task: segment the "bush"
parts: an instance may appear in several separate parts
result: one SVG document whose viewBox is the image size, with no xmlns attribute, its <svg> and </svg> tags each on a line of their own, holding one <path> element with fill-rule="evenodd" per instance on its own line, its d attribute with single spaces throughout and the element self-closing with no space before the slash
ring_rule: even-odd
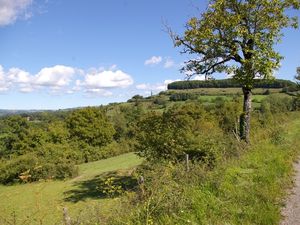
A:
<svg viewBox="0 0 300 225">
<path fill-rule="evenodd" d="M 28 154 L 27 155 L 23 155 L 11 160 L 2 163 L 0 167 L 0 183 L 5 184 L 9 184 L 19 182 L 29 182 L 38 181 L 42 179 L 62 179 L 75 176 L 78 174 L 78 170 L 76 166 L 72 163 L 66 160 L 62 160 L 55 162 L 57 163 L 52 162 L 52 163 L 42 161 L 35 156 L 36 155 Z"/>
<path fill-rule="evenodd" d="M 172 161 L 179 161 L 184 160 L 186 154 L 191 154 L 191 158 L 194 160 L 198 160 L 213 165 L 215 160 L 219 157 L 216 155 L 223 145 L 220 141 L 222 136 L 222 133 L 217 124 L 217 120 L 211 117 L 204 111 L 203 107 L 196 104 L 188 104 L 184 106 L 175 106 L 166 111 L 162 114 L 150 113 L 139 122 L 137 127 L 136 134 L 137 143 L 136 148 L 137 154 L 145 158 L 149 161 L 163 160 Z"/>
<path fill-rule="evenodd" d="M 296 111 L 300 110 L 300 96 L 298 93 L 298 95 L 294 97 L 292 103 L 292 107 L 293 111 Z"/>
<path fill-rule="evenodd" d="M 272 113 L 279 113 L 291 111 L 293 108 L 292 99 L 291 97 L 287 95 L 277 94 L 273 94 L 268 96 L 262 101 L 261 106 L 261 111 L 264 112 L 267 110 L 271 111 L 269 112 Z"/>
<path fill-rule="evenodd" d="M 66 120 L 67 124 L 67 128 L 69 129 L 70 136 L 72 140 L 83 142 L 89 145 L 97 147 L 101 147 L 106 145 L 112 142 L 115 131 L 112 124 L 110 122 L 102 109 L 97 108 L 93 107 L 88 107 L 76 110 L 75 110 L 68 116 Z"/>
<path fill-rule="evenodd" d="M 175 93 L 170 96 L 170 101 L 179 101 L 194 100 L 198 98 L 199 97 L 195 94 L 191 93 Z"/>
</svg>

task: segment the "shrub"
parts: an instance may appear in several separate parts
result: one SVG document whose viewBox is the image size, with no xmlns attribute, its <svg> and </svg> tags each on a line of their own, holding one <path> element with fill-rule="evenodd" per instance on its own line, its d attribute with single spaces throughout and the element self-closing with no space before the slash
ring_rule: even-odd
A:
<svg viewBox="0 0 300 225">
<path fill-rule="evenodd" d="M 62 179 L 75 176 L 79 173 L 78 172 L 77 167 L 72 163 L 66 160 L 61 160 L 54 163 L 45 162 L 39 159 L 33 154 L 23 155 L 18 157 L 2 163 L 0 167 L 0 183 L 5 184 L 20 182 L 30 182 L 37 181 L 43 179 Z"/>
<path fill-rule="evenodd" d="M 277 94 L 273 94 L 268 96 L 263 100 L 262 99 L 261 107 L 261 111 L 264 111 L 269 110 L 271 114 L 272 113 L 279 113 L 291 111 L 293 107 L 292 103 L 292 99 L 291 97 L 287 95 Z"/>
<path fill-rule="evenodd" d="M 179 101 L 194 100 L 198 98 L 199 97 L 195 94 L 191 93 L 175 93 L 170 96 L 170 101 Z"/>
<path fill-rule="evenodd" d="M 218 157 L 215 154 L 221 149 L 222 143 L 220 143 L 222 133 L 217 125 L 217 121 L 207 115 L 202 106 L 195 104 L 188 104 L 184 106 L 175 106 L 166 111 L 162 114 L 150 113 L 139 122 L 137 127 L 136 134 L 137 143 L 136 148 L 137 154 L 145 158 L 150 161 L 160 160 L 175 161 L 179 161 L 183 160 L 186 153 L 191 154 L 191 158 L 205 162 L 214 165 L 213 161 Z"/>
</svg>

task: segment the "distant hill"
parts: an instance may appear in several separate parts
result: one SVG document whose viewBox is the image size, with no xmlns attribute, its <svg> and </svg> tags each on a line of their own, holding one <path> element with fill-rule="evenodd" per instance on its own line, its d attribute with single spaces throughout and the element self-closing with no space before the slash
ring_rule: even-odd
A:
<svg viewBox="0 0 300 225">
<path fill-rule="evenodd" d="M 168 84 L 168 90 L 186 89 L 207 88 L 236 88 L 241 87 L 241 85 L 232 79 L 222 79 L 218 80 L 212 80 L 202 81 L 198 80 L 186 81 L 178 81 Z M 289 80 L 277 79 L 273 80 L 257 80 L 254 85 L 254 88 L 276 88 L 280 89 L 285 88 L 296 88 L 296 83 L 293 82 Z"/>
<path fill-rule="evenodd" d="M 28 114 L 30 114 L 39 112 L 52 111 L 50 110 L 16 110 L 4 109 L 0 109 L 0 117 L 2 116 L 13 115 Z"/>
</svg>

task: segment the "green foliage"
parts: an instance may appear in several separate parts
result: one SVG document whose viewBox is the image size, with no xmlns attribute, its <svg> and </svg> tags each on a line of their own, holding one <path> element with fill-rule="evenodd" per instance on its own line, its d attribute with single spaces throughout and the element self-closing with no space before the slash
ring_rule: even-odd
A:
<svg viewBox="0 0 300 225">
<path fill-rule="evenodd" d="M 233 97 L 232 101 L 227 101 L 222 98 L 218 98 L 214 100 L 216 104 L 214 110 L 218 118 L 220 126 L 223 130 L 230 133 L 234 131 L 234 132 L 238 132 L 237 126 L 238 128 L 239 119 L 242 112 L 242 109 L 241 98 L 237 97 Z"/>
<path fill-rule="evenodd" d="M 215 137 L 220 137 L 222 134 L 216 123 L 207 113 L 201 105 L 193 103 L 191 103 L 184 106 L 175 106 L 169 109 L 162 114 L 150 113 L 141 119 L 137 125 L 136 137 L 137 141 L 136 149 L 137 154 L 145 158 L 150 161 L 163 160 L 174 161 L 183 160 L 186 154 L 190 154 L 193 160 L 199 160 L 212 165 L 218 156 L 222 143 Z"/>
<path fill-rule="evenodd" d="M 237 88 L 241 87 L 241 84 L 240 84 L 233 79 L 221 79 L 219 80 L 208 80 L 204 81 L 198 80 L 178 81 L 168 84 L 168 90 L 185 89 L 208 88 Z M 294 91 L 296 87 L 296 85 L 294 82 L 287 80 L 276 79 L 272 80 L 258 80 L 258 79 L 254 81 L 253 88 L 285 88 L 285 89 L 290 91 Z"/>
<path fill-rule="evenodd" d="M 274 94 L 268 96 L 262 101 L 261 106 L 261 111 L 265 113 L 268 113 L 268 110 L 271 114 L 275 113 L 279 113 L 291 111 L 293 108 L 292 102 L 293 103 L 292 97 L 291 97 L 287 95 L 283 96 L 283 95 Z"/>
<path fill-rule="evenodd" d="M 153 101 L 154 104 L 159 105 L 165 107 L 166 107 L 167 103 L 167 100 L 163 97 L 165 96 L 160 97 L 162 96 L 157 96 L 159 97 L 155 97 Z"/>
<path fill-rule="evenodd" d="M 67 117 L 66 121 L 70 134 L 70 136 L 73 140 L 85 142 L 85 143 L 95 147 L 97 146 L 99 147 L 104 146 L 108 144 L 112 141 L 113 135 L 116 133 L 112 125 L 109 121 L 107 117 L 101 109 L 97 108 L 88 107 L 74 111 Z"/>
<path fill-rule="evenodd" d="M 121 195 L 124 191 L 122 187 L 119 183 L 116 182 L 116 178 L 114 177 L 109 177 L 105 179 L 102 179 L 98 187 L 97 188 L 102 194 L 106 196 L 112 198 Z"/>
<path fill-rule="evenodd" d="M 0 119 L 0 165 L 3 170 L 9 170 L 4 173 L 6 177 L 0 179 L 0 183 L 11 183 L 19 180 L 18 176 L 25 171 L 30 170 L 30 177 L 29 182 L 47 178 L 59 179 L 73 176 L 74 172 L 74 165 L 83 162 L 93 161 L 121 154 L 127 152 L 132 151 L 134 141 L 131 139 L 125 139 L 128 134 L 129 124 L 124 112 L 121 115 L 113 114 L 114 116 L 110 118 L 113 123 L 109 120 L 104 109 L 98 108 L 84 108 L 59 115 L 46 113 L 31 116 L 27 115 L 25 118 L 21 116 L 9 116 Z M 32 162 L 38 162 L 41 166 L 39 170 L 33 170 L 32 164 L 28 165 L 30 160 L 26 161 L 27 157 L 33 157 Z M 17 161 L 27 166 L 26 168 L 20 167 L 13 168 Z M 115 133 L 115 127 L 118 133 Z"/>
<path fill-rule="evenodd" d="M 176 46 L 183 46 L 183 53 L 198 54 L 197 59 L 189 60 L 183 70 L 200 74 L 205 74 L 209 75 L 215 72 L 219 72 L 224 71 L 233 74 L 234 79 L 238 80 L 242 86 L 248 89 L 253 89 L 254 79 L 257 76 L 267 78 L 271 77 L 273 69 L 278 68 L 281 57 L 272 47 L 280 40 L 282 28 L 291 26 L 297 28 L 297 19 L 285 14 L 285 10 L 292 8 L 299 9 L 300 5 L 299 0 L 281 0 L 271 1 L 265 0 L 253 1 L 247 0 L 245 1 L 211 0 L 206 11 L 199 18 L 194 17 L 189 20 L 186 26 L 186 30 L 183 37 L 171 33 Z M 230 64 L 231 61 L 235 62 Z"/>
<path fill-rule="evenodd" d="M 300 95 L 298 95 L 294 97 L 292 102 L 292 106 L 293 110 L 298 111 L 296 110 L 300 110 Z"/>
<path fill-rule="evenodd" d="M 132 102 L 136 103 L 139 102 L 139 101 L 144 99 L 144 97 L 140 95 L 134 95 L 132 98 L 127 101 L 128 102 Z"/>
<path fill-rule="evenodd" d="M 189 100 L 194 100 L 198 98 L 198 95 L 191 93 L 175 93 L 171 95 L 170 96 L 170 101 L 185 101 L 191 99 Z"/>
<path fill-rule="evenodd" d="M 29 125 L 26 119 L 20 116 L 11 116 L 3 119 L 1 124 L 0 137 L 3 148 L 2 150 L 3 154 L 13 154 L 11 153 L 21 154 L 28 146 L 24 143 L 23 143 L 27 138 Z"/>
<path fill-rule="evenodd" d="M 257 129 L 258 134 L 248 152 L 240 150 L 239 155 L 219 164 L 211 170 L 206 167 L 191 163 L 188 173 L 183 164 L 158 164 L 144 165 L 139 172 L 145 179 L 145 183 L 141 184 L 136 196 L 131 196 L 118 207 L 119 217 L 109 217 L 109 224 L 226 224 L 278 224 L 281 217 L 280 213 L 281 201 L 285 190 L 291 183 L 291 178 L 293 162 L 299 153 L 299 119 L 287 118 L 286 115 L 277 114 L 275 120 L 266 127 Z M 288 129 L 293 132 L 288 136 L 284 131 L 288 121 Z M 278 127 L 276 120 L 281 120 L 283 126 Z M 279 137 L 284 138 L 279 142 L 272 142 Z"/>
<path fill-rule="evenodd" d="M 68 161 L 61 159 L 57 161 L 53 160 L 52 162 L 48 162 L 43 159 L 39 158 L 32 154 L 23 155 L 18 157 L 1 163 L 0 168 L 0 183 L 5 184 L 13 183 L 18 182 L 27 182 L 38 181 L 42 179 L 62 179 L 72 177 L 77 175 L 78 173 L 77 169 L 74 164 Z"/>
<path fill-rule="evenodd" d="M 189 20 L 186 25 L 186 29 L 183 36 L 176 35 L 170 30 L 175 46 L 183 46 L 183 53 L 193 54 L 197 56 L 193 59 L 188 60 L 182 70 L 188 73 L 188 78 L 196 74 L 205 74 L 206 81 L 214 72 L 225 72 L 232 75 L 233 79 L 241 85 L 244 95 L 243 119 L 242 130 L 246 131 L 240 137 L 248 143 L 250 142 L 250 132 L 251 92 L 257 77 L 267 79 L 272 78 L 274 69 L 278 69 L 280 61 L 282 58 L 278 52 L 274 50 L 274 45 L 278 43 L 282 35 L 281 29 L 288 27 L 298 28 L 298 21 L 297 17 L 292 17 L 285 13 L 287 9 L 299 9 L 300 5 L 299 0 L 278 0 L 274 1 L 264 0 L 258 0 L 254 1 L 250 0 L 241 1 L 235 0 L 210 0 L 206 12 L 202 13 L 199 18 L 194 17 Z"/>
</svg>

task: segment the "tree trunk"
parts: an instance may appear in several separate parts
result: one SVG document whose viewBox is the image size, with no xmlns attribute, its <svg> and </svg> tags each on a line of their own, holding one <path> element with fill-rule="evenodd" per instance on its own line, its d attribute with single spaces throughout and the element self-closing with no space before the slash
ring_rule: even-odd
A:
<svg viewBox="0 0 300 225">
<path fill-rule="evenodd" d="M 251 104 L 251 98 L 252 92 L 251 94 L 251 89 L 243 87 L 244 102 L 243 103 L 243 113 L 241 116 L 240 125 L 240 135 L 241 139 L 245 141 L 246 143 L 250 143 L 250 122 Z"/>
</svg>

